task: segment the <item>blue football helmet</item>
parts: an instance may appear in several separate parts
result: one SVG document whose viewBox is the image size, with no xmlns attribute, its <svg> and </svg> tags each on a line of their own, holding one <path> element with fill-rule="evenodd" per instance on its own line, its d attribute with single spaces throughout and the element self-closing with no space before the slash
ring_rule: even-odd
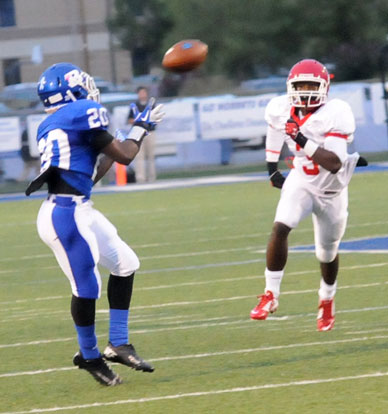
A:
<svg viewBox="0 0 388 414">
<path fill-rule="evenodd" d="M 37 91 L 40 98 L 44 105 L 46 110 L 57 108 L 71 102 L 82 99 L 90 99 L 99 102 L 100 93 L 96 86 L 93 78 L 88 74 L 75 65 L 68 63 L 57 63 L 45 70 L 40 77 L 38 82 Z"/>
</svg>

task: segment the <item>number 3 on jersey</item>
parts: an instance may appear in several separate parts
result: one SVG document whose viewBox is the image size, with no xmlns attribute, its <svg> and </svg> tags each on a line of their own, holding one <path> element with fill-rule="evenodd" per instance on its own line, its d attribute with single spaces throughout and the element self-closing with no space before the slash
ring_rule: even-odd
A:
<svg viewBox="0 0 388 414">
<path fill-rule="evenodd" d="M 306 166 L 303 166 L 303 171 L 304 171 L 306 175 L 318 175 L 320 171 L 319 169 L 319 165 L 312 160 L 312 158 L 306 155 L 306 158 L 311 162 L 313 166 L 310 168 Z M 296 150 L 300 152 L 301 148 L 297 143 L 296 145 Z"/>
<path fill-rule="evenodd" d="M 313 166 L 310 168 L 306 167 L 308 166 L 303 166 L 303 171 L 308 175 L 318 175 L 320 171 L 319 169 L 319 165 L 313 161 L 311 157 L 306 156 L 307 159 L 311 162 Z"/>
<path fill-rule="evenodd" d="M 102 107 L 98 108 L 94 107 L 87 109 L 87 115 L 89 115 L 88 120 L 89 126 L 91 129 L 94 128 L 98 128 L 102 126 L 108 126 L 109 122 L 109 120 L 106 108 Z"/>
</svg>

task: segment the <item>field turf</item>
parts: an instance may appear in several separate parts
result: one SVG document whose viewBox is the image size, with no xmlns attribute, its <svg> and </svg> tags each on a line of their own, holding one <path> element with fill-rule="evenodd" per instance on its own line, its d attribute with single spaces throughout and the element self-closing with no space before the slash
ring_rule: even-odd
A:
<svg viewBox="0 0 388 414">
<path fill-rule="evenodd" d="M 318 264 L 312 252 L 290 253 L 282 288 L 279 310 L 268 321 L 250 321 L 249 314 L 264 286 L 265 249 L 279 193 L 265 182 L 249 183 L 94 196 L 94 203 L 117 227 L 121 236 L 136 250 L 142 262 L 141 271 L 136 275 L 131 314 L 130 339 L 140 355 L 153 363 L 156 369 L 153 374 L 139 373 L 122 366 L 113 366 L 125 381 L 122 385 L 111 388 L 102 387 L 86 373 L 72 367 L 72 357 L 78 348 L 69 311 L 70 288 L 50 251 L 38 238 L 35 222 L 40 200 L 0 203 L 1 252 L 0 263 L 0 413 L 43 413 L 52 412 L 85 414 L 160 413 L 296 413 L 346 413 L 388 413 L 388 254 L 348 253 L 342 255 L 338 291 L 336 299 L 337 318 L 334 331 L 322 333 L 316 331 L 317 291 L 319 284 Z M 350 186 L 350 215 L 345 240 L 388 235 L 387 172 L 355 175 Z M 108 321 L 106 292 L 107 272 L 103 270 L 103 294 L 97 305 L 97 331 L 101 350 L 107 342 Z M 311 219 L 306 219 L 290 236 L 290 246 L 313 244 Z"/>
</svg>

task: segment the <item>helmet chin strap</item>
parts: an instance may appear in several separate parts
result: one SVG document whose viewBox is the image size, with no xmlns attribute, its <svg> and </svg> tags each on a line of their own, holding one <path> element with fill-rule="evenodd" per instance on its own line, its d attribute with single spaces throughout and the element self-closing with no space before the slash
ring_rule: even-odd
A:
<svg viewBox="0 0 388 414">
<path fill-rule="evenodd" d="M 76 97 L 74 95 L 70 90 L 67 90 L 66 93 L 67 97 L 68 95 L 69 97 L 73 102 L 77 101 Z"/>
</svg>

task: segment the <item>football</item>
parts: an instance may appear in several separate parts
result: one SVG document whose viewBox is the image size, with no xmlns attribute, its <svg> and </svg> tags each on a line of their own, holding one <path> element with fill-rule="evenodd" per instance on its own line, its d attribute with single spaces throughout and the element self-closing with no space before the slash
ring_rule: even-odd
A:
<svg viewBox="0 0 388 414">
<path fill-rule="evenodd" d="M 199 40 L 182 40 L 168 49 L 164 55 L 162 64 L 165 69 L 175 72 L 186 72 L 194 69 L 201 65 L 206 59 L 208 51 L 208 45 Z"/>
</svg>

